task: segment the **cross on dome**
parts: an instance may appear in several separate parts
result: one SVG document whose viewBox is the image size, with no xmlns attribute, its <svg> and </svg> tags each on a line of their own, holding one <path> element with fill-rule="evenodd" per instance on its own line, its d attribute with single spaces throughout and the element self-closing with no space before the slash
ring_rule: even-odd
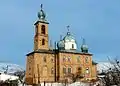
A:
<svg viewBox="0 0 120 86">
<path fill-rule="evenodd" d="M 67 29 L 69 33 L 69 30 L 70 26 L 68 24 Z"/>
<path fill-rule="evenodd" d="M 68 32 L 67 31 L 67 35 L 70 35 L 70 28 L 69 30 L 70 26 L 68 24 L 67 28 Z"/>
<path fill-rule="evenodd" d="M 41 4 L 41 11 L 43 8 L 43 4 Z"/>
</svg>

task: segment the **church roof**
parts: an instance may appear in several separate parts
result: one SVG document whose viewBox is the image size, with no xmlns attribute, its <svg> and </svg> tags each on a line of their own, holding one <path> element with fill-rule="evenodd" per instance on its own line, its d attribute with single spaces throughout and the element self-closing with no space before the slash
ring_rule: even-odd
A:
<svg viewBox="0 0 120 86">
<path fill-rule="evenodd" d="M 89 55 L 93 55 L 91 53 L 87 53 L 81 52 L 78 50 L 61 50 L 58 52 L 65 53 L 69 53 L 80 54 Z"/>
<path fill-rule="evenodd" d="M 65 53 L 78 54 L 87 55 L 91 55 L 92 57 L 92 54 L 88 53 L 84 53 L 77 50 L 57 50 L 59 49 L 48 50 L 38 49 L 40 50 L 34 51 L 32 52 L 27 54 L 26 56 L 28 56 L 35 53 L 47 53 L 51 54 L 60 53 Z"/>
</svg>

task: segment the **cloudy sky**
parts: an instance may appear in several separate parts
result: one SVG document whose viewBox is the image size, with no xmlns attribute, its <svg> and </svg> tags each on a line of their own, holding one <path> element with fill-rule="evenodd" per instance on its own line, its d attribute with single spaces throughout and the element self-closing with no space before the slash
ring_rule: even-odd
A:
<svg viewBox="0 0 120 86">
<path fill-rule="evenodd" d="M 34 25 L 35 21 L 39 18 L 37 18 L 37 13 L 40 9 L 40 6 L 41 2 L 44 6 L 44 9 L 47 15 L 47 19 L 49 22 L 49 37 L 53 42 L 59 40 L 61 35 L 65 36 L 67 30 L 65 26 L 70 25 L 70 30 L 74 35 L 77 41 L 78 47 L 79 49 L 82 41 L 81 37 L 84 37 L 89 47 L 89 51 L 94 54 L 93 59 L 96 61 L 106 61 L 107 57 L 107 56 L 116 57 L 116 55 L 119 59 L 120 55 L 120 25 L 120 0 L 1 0 L 0 3 L 0 61 L 3 62 L 8 62 L 18 64 L 24 66 L 25 66 L 26 58 L 26 54 L 31 51 L 33 50 Z"/>
</svg>

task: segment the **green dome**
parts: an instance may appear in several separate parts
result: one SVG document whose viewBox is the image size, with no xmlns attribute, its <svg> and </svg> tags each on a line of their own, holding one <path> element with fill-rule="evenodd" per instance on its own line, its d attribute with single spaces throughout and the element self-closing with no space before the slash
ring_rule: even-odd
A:
<svg viewBox="0 0 120 86">
<path fill-rule="evenodd" d="M 45 20 L 46 15 L 44 11 L 41 9 L 39 13 L 38 11 L 38 18 L 41 20 Z"/>
<path fill-rule="evenodd" d="M 85 39 L 83 39 L 83 42 L 81 46 L 81 51 L 85 53 L 88 53 L 88 47 L 86 43 L 85 44 Z"/>
<path fill-rule="evenodd" d="M 57 44 L 58 49 L 64 49 L 65 45 L 63 40 L 60 40 Z"/>
<path fill-rule="evenodd" d="M 45 20 L 46 15 L 43 9 L 43 5 L 41 3 L 41 9 L 38 13 L 38 16 L 39 20 L 43 20 L 41 21 Z"/>
<path fill-rule="evenodd" d="M 69 40 L 68 41 L 74 40 L 75 42 L 75 39 L 71 34 L 70 32 L 67 32 L 67 35 L 62 39 L 65 41 Z"/>
<path fill-rule="evenodd" d="M 81 48 L 81 50 L 88 50 L 88 46 L 86 45 L 82 45 Z"/>
</svg>

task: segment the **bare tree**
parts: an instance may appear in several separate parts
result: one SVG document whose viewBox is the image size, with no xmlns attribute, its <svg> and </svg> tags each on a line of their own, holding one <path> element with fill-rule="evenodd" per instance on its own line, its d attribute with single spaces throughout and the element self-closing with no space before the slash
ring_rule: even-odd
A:
<svg viewBox="0 0 120 86">
<path fill-rule="evenodd" d="M 25 82 L 24 83 L 25 71 L 17 71 L 13 74 L 19 77 L 19 80 L 22 84 L 24 86 Z"/>
<path fill-rule="evenodd" d="M 109 58 L 109 61 L 112 66 L 110 67 L 109 68 L 107 71 L 104 71 L 100 74 L 98 75 L 104 75 L 104 77 L 100 78 L 102 82 L 105 86 L 110 86 L 115 85 L 120 86 L 120 61 L 116 59 L 113 61 L 112 62 Z"/>
</svg>

